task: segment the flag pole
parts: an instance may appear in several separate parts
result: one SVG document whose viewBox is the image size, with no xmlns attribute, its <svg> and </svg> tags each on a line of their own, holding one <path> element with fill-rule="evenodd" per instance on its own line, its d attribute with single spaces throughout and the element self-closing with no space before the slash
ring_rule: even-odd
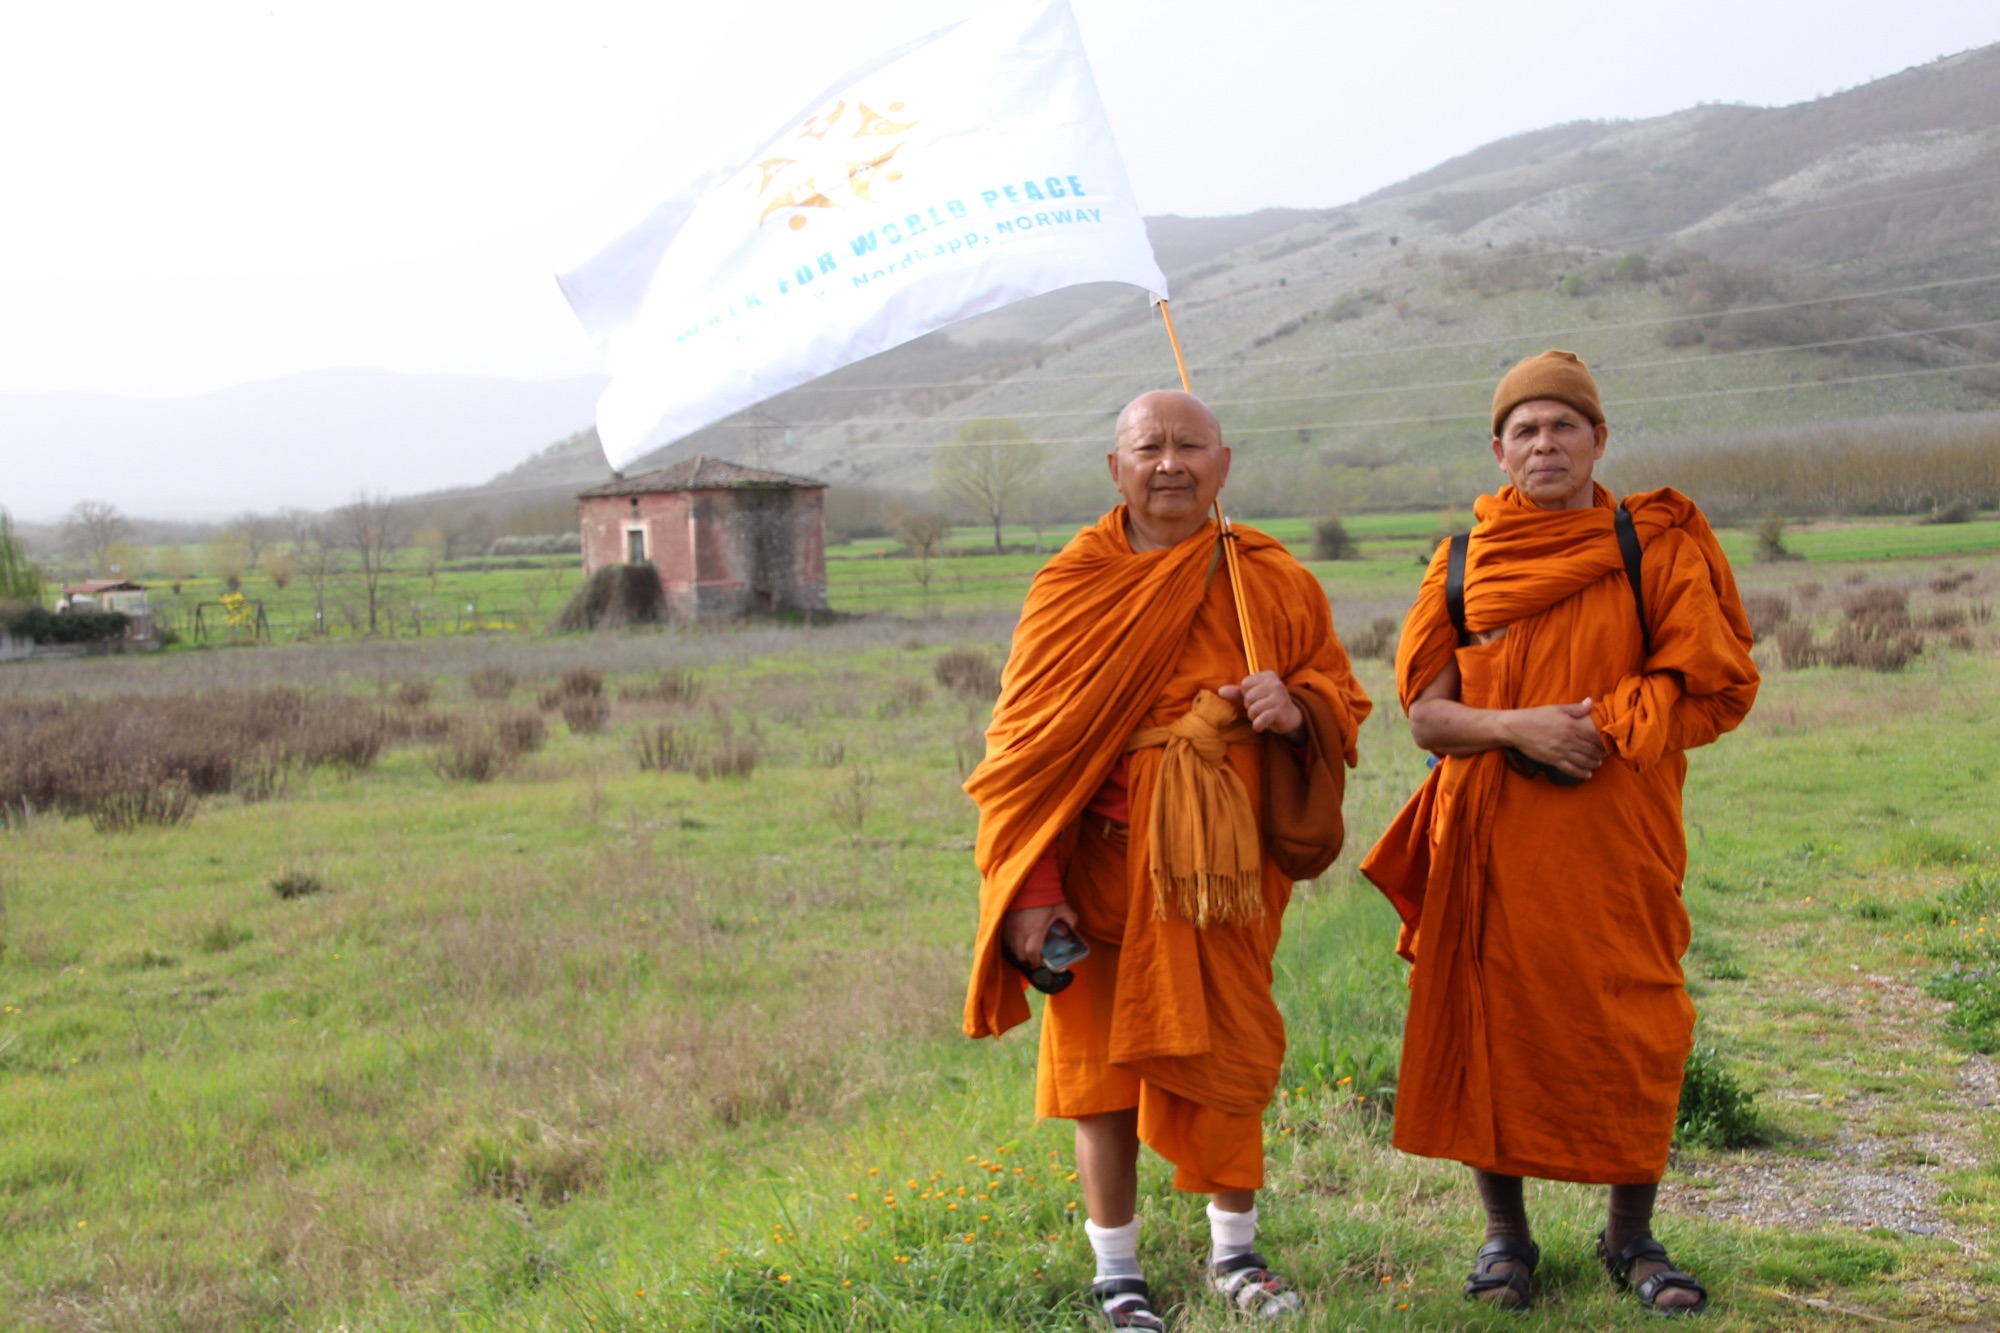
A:
<svg viewBox="0 0 2000 1333">
<path fill-rule="evenodd" d="M 1249 674 L 1258 673 L 1259 664 L 1246 601 L 1236 545 L 1236 535 L 1221 507 L 1218 493 L 1213 505 L 1213 511 L 1219 526 L 1231 588 L 1236 608 Z M 1168 301 L 1163 297 L 1158 302 L 1184 392 L 1193 393 L 1182 350 L 1172 320 Z"/>
</svg>

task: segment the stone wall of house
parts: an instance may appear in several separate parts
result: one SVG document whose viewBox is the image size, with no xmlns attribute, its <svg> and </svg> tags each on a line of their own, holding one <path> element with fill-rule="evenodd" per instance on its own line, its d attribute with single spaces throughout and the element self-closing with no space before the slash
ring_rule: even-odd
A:
<svg viewBox="0 0 2000 1333">
<path fill-rule="evenodd" d="M 585 574 L 605 564 L 626 562 L 630 531 L 644 533 L 646 559 L 659 570 L 666 602 L 676 618 L 732 618 L 755 612 L 820 611 L 827 609 L 823 543 L 823 491 L 815 488 L 740 487 L 587 498 L 580 503 Z"/>
</svg>

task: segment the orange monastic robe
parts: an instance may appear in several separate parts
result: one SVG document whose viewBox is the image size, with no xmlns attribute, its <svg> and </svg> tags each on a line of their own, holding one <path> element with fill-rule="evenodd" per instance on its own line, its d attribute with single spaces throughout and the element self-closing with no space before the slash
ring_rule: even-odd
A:
<svg viewBox="0 0 2000 1333">
<path fill-rule="evenodd" d="M 1468 629 L 1507 631 L 1498 641 L 1460 648 L 1444 602 L 1445 550 L 1441 547 L 1405 623 L 1396 669 L 1404 709 L 1456 658 L 1465 705 L 1499 709 L 1591 700 L 1608 761 L 1585 783 L 1566 788 L 1510 770 L 1502 750 L 1443 760 L 1362 866 L 1403 916 L 1402 953 L 1414 963 L 1395 1118 L 1396 1147 L 1498 1173 L 1607 1184 L 1651 1183 L 1664 1171 L 1695 1016 L 1679 964 L 1690 934 L 1679 890 L 1687 859 L 1680 808 L 1687 749 L 1709 743 L 1741 722 L 1758 691 L 1749 628 L 1726 560 L 1695 504 L 1670 488 L 1625 498 L 1643 545 L 1642 582 L 1652 646 L 1648 657 L 1613 528 L 1613 499 L 1600 485 L 1590 510 L 1542 511 L 1508 487 L 1477 502 L 1464 588 Z"/>
<path fill-rule="evenodd" d="M 966 783 L 982 814 L 975 858 L 982 876 L 978 928 L 964 1024 L 968 1036 L 998 1035 L 1029 1018 L 1023 980 L 1001 957 L 1001 920 L 1032 867 L 1051 846 L 1065 862 L 1065 892 L 1093 954 L 1075 966 L 1076 981 L 1045 1008 L 1037 1103 L 1039 1114 L 1069 1117 L 1139 1106 L 1141 1138 L 1178 1166 L 1177 1185 L 1192 1190 L 1255 1188 L 1262 1183 L 1261 1114 L 1274 1094 L 1285 1047 L 1284 1025 L 1271 996 L 1271 966 L 1292 884 L 1263 857 L 1260 914 L 1251 922 L 1202 926 L 1158 912 L 1148 861 L 1148 820 L 1165 752 L 1158 747 L 1133 750 L 1128 775 L 1132 814 L 1130 829 L 1080 817 L 1136 731 L 1172 724 L 1188 713 L 1199 691 L 1241 681 L 1247 673 L 1227 571 L 1220 566 L 1215 526 L 1164 551 L 1132 552 L 1122 505 L 1080 534 L 1036 576 L 1015 635 L 983 762 Z M 1235 529 L 1261 666 L 1327 703 L 1339 727 L 1337 773 L 1354 762 L 1354 736 L 1370 707 L 1334 634 L 1330 609 L 1318 582 L 1280 544 L 1250 528 Z M 1228 744 L 1225 760 L 1260 809 L 1267 741 Z"/>
</svg>

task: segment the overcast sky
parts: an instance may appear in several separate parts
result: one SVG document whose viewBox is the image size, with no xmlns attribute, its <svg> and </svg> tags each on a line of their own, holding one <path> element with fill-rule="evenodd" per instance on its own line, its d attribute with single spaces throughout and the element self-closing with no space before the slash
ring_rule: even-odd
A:
<svg viewBox="0 0 2000 1333">
<path fill-rule="evenodd" d="M 348 366 L 550 379 L 602 369 L 550 275 L 718 155 L 767 133 L 849 65 L 973 10 L 978 0 L 704 0 L 568 0 L 540 5 L 389 0 L 141 0 L 0 5 L 0 392 L 192 393 L 315 368 Z M 1579 118 L 1644 118 L 1710 100 L 1772 105 L 1807 99 L 2000 38 L 2000 7 L 1991 0 L 1627 0 L 1623 3 L 1409 0 L 1397 4 L 1271 0 L 1072 0 L 1141 204 L 1148 213 L 1227 214 L 1268 206 L 1336 206 L 1503 135 Z"/>
</svg>

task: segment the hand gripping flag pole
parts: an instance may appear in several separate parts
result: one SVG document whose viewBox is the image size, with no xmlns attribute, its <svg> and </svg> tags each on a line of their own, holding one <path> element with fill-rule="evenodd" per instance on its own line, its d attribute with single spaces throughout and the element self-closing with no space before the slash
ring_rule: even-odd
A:
<svg viewBox="0 0 2000 1333">
<path fill-rule="evenodd" d="M 1231 589 L 1237 612 L 1248 672 L 1253 675 L 1260 670 L 1244 589 L 1236 545 L 1236 535 L 1221 507 L 1219 493 L 1213 504 L 1214 514 L 1219 526 Z M 1184 392 L 1193 393 L 1183 354 L 1171 317 L 1168 300 L 1162 298 L 1157 304 L 1163 318 Z"/>
</svg>

